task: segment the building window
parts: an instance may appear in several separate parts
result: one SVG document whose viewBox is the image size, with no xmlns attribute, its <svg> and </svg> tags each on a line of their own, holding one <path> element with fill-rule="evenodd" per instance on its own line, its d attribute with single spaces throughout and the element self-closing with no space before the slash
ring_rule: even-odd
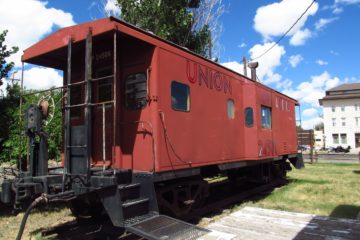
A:
<svg viewBox="0 0 360 240">
<path fill-rule="evenodd" d="M 336 118 L 332 118 L 332 126 L 335 127 L 336 125 Z"/>
<path fill-rule="evenodd" d="M 356 126 L 359 126 L 360 121 L 360 117 L 355 117 L 355 120 Z"/>
<path fill-rule="evenodd" d="M 341 140 L 341 144 L 347 144 L 347 135 L 342 133 L 341 135 L 340 133 Z"/>
<path fill-rule="evenodd" d="M 186 112 L 190 111 L 190 89 L 188 85 L 179 82 L 173 81 L 172 80 L 171 87 L 171 104 L 173 109 L 179 111 L 186 111 Z"/>
<path fill-rule="evenodd" d="M 354 105 L 355 111 L 358 111 L 360 106 L 357 104 Z"/>
<path fill-rule="evenodd" d="M 339 135 L 337 134 L 332 134 L 333 140 L 333 144 L 338 144 L 339 142 Z"/>
<path fill-rule="evenodd" d="M 341 111 L 344 112 L 345 110 L 345 106 L 341 106 Z"/>
<path fill-rule="evenodd" d="M 334 111 L 335 113 L 336 108 L 337 107 L 333 106 L 331 108 L 333 113 Z"/>
<path fill-rule="evenodd" d="M 275 104 L 277 109 L 278 107 L 279 109 L 279 104 L 278 100 L 279 102 L 278 97 L 276 97 L 276 104 Z"/>
<path fill-rule="evenodd" d="M 342 124 L 342 126 L 346 126 L 346 118 L 341 118 Z"/>
<path fill-rule="evenodd" d="M 229 119 L 234 119 L 235 117 L 234 101 L 233 99 L 228 99 L 227 104 L 227 114 Z"/>
<path fill-rule="evenodd" d="M 254 120 L 253 115 L 253 108 L 249 107 L 248 106 L 245 110 L 245 123 L 246 127 L 253 127 Z"/>
<path fill-rule="evenodd" d="M 272 129 L 271 128 L 271 108 L 263 106 L 261 106 L 261 118 L 262 128 Z"/>
<path fill-rule="evenodd" d="M 134 74 L 130 74 L 126 79 L 125 84 L 125 104 L 127 109 L 135 110 L 144 108 L 146 106 L 147 102 L 147 78 L 145 73 L 138 73 Z"/>
</svg>

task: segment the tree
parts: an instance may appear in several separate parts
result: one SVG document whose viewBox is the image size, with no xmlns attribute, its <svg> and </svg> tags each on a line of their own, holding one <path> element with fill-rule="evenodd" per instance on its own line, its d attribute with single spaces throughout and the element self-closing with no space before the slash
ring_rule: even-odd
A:
<svg viewBox="0 0 360 240">
<path fill-rule="evenodd" d="M 14 63 L 12 62 L 8 63 L 6 62 L 6 58 L 7 58 L 18 51 L 18 47 L 12 47 L 11 50 L 8 50 L 7 47 L 4 42 L 5 42 L 5 38 L 7 34 L 8 31 L 6 30 L 1 33 L 0 34 L 0 86 L 4 84 L 3 83 L 2 80 L 8 76 L 8 74 L 13 67 L 14 67 Z"/>
<path fill-rule="evenodd" d="M 25 127 L 25 121 L 24 117 L 27 109 L 33 104 L 37 104 L 43 94 L 30 94 L 34 91 L 29 90 L 25 91 L 25 95 L 23 98 L 22 115 L 22 120 L 19 116 L 19 104 L 20 88 L 18 84 L 8 85 L 6 97 L 0 101 L 0 110 L 1 114 L 0 118 L 6 120 L 6 125 L 1 123 L 0 136 L 3 140 L 0 143 L 0 162 L 16 162 L 19 158 L 19 153 L 22 158 L 26 157 L 27 150 L 26 147 L 26 143 L 24 135 Z M 49 159 L 60 160 L 61 156 L 62 140 L 62 111 L 61 106 L 62 102 L 62 94 L 60 90 L 55 90 L 50 93 L 45 93 L 51 95 L 54 100 L 55 108 L 54 116 L 51 122 L 44 127 L 44 131 L 49 134 L 48 137 L 48 145 Z"/>
<path fill-rule="evenodd" d="M 185 47 L 203 56 L 209 56 L 209 50 L 213 45 L 210 38 L 210 32 L 216 28 L 213 22 L 219 19 L 211 15 L 213 13 L 216 6 L 222 6 L 222 0 L 177 0 L 173 1 L 165 0 L 117 0 L 118 5 L 121 9 L 121 18 L 124 20 L 141 28 L 152 32 L 160 37 Z M 217 11 L 218 15 L 222 11 Z"/>
</svg>

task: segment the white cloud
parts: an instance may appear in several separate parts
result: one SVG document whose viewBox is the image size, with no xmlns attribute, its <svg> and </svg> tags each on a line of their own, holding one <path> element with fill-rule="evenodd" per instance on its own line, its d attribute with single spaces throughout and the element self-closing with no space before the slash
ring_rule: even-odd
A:
<svg viewBox="0 0 360 240">
<path fill-rule="evenodd" d="M 105 11 L 108 16 L 119 16 L 121 14 L 121 10 L 119 6 L 115 5 L 117 4 L 117 1 L 115 0 L 107 0 L 107 1 L 104 8 Z"/>
<path fill-rule="evenodd" d="M 24 85 L 26 89 L 32 89 L 36 90 L 45 89 L 49 89 L 47 88 L 62 86 L 63 82 L 63 78 L 62 75 L 60 75 L 59 71 L 53 70 L 55 69 L 40 67 L 32 67 L 31 69 L 27 70 L 24 71 Z"/>
<path fill-rule="evenodd" d="M 335 0 L 335 4 L 350 4 L 348 5 L 353 4 L 360 4 L 360 0 Z"/>
<path fill-rule="evenodd" d="M 246 43 L 242 43 L 238 45 L 239 48 L 243 48 L 247 46 Z"/>
<path fill-rule="evenodd" d="M 318 115 L 318 110 L 315 108 L 307 108 L 309 109 L 305 109 L 302 113 L 302 116 L 305 117 L 313 117 L 317 115 Z"/>
<path fill-rule="evenodd" d="M 309 29 L 305 28 L 307 29 L 301 30 L 296 31 L 294 35 L 291 38 L 289 43 L 294 46 L 297 46 L 304 45 L 306 41 L 307 40 L 312 37 L 312 33 Z"/>
<path fill-rule="evenodd" d="M 268 84 L 277 82 L 281 80 L 281 75 L 274 72 L 276 68 L 281 65 L 281 57 L 286 53 L 284 47 L 279 45 L 275 45 L 269 52 L 258 59 L 259 65 L 257 72 L 258 77 L 264 84 Z M 249 50 L 251 58 L 253 59 L 257 57 L 271 47 L 275 43 L 271 42 L 261 44 L 256 44 Z"/>
<path fill-rule="evenodd" d="M 291 87 L 293 82 L 291 80 L 287 79 L 283 80 L 285 81 L 280 81 L 276 83 L 276 88 L 279 89 L 287 89 Z"/>
<path fill-rule="evenodd" d="M 15 62 L 16 66 L 20 66 L 22 53 L 24 49 L 29 47 L 49 33 L 56 27 L 66 27 L 74 24 L 73 17 L 71 14 L 59 9 L 51 8 L 47 7 L 47 2 L 36 0 L 0 0 L 0 24 L 0 31 L 6 29 L 9 31 L 5 41 L 8 46 L 19 46 L 19 52 L 8 59 Z"/>
<path fill-rule="evenodd" d="M 337 77 L 333 77 L 326 71 L 321 74 L 316 76 L 312 76 L 310 81 L 306 81 L 301 83 L 294 89 L 284 89 L 283 93 L 303 103 L 309 104 L 314 107 L 319 107 L 318 100 L 325 96 L 325 91 L 338 85 L 344 82 Z"/>
<path fill-rule="evenodd" d="M 319 117 L 314 117 L 306 120 L 302 120 L 302 128 L 305 129 L 314 129 L 314 127 L 318 124 L 323 122 L 323 119 Z"/>
<path fill-rule="evenodd" d="M 316 61 L 317 64 L 323 66 L 324 65 L 328 65 L 328 62 L 320 59 Z"/>
<path fill-rule="evenodd" d="M 230 62 L 228 62 L 222 63 L 220 64 L 234 71 L 244 75 L 244 65 L 238 62 L 234 61 Z M 247 76 L 250 77 L 251 75 L 250 68 L 247 67 Z"/>
<path fill-rule="evenodd" d="M 315 24 L 316 31 L 317 30 L 322 30 L 327 25 L 338 19 L 339 18 L 320 18 Z"/>
<path fill-rule="evenodd" d="M 303 61 L 303 57 L 299 54 L 295 55 L 293 55 L 289 57 L 289 61 L 290 65 L 294 68 L 302 61 Z"/>
<path fill-rule="evenodd" d="M 335 14 L 339 14 L 343 12 L 343 8 L 339 7 L 334 7 L 332 12 Z"/>
<path fill-rule="evenodd" d="M 331 54 L 335 56 L 341 55 L 338 53 L 340 52 L 333 51 L 335 50 L 330 50 L 330 54 Z"/>
<path fill-rule="evenodd" d="M 291 26 L 299 18 L 306 8 L 310 5 L 313 0 L 282 0 L 282 1 L 266 5 L 261 7 L 257 9 L 256 14 L 254 20 L 254 26 L 255 30 L 263 36 L 265 40 L 269 40 L 273 37 L 280 36 L 286 32 Z M 319 7 L 318 3 L 314 3 L 311 8 L 310 8 L 293 28 L 288 35 L 291 36 L 296 34 L 302 36 L 305 34 L 310 37 L 309 31 L 302 30 L 309 16 L 315 15 Z M 304 42 L 307 38 L 302 37 Z M 299 31 L 301 32 L 297 34 Z"/>
</svg>

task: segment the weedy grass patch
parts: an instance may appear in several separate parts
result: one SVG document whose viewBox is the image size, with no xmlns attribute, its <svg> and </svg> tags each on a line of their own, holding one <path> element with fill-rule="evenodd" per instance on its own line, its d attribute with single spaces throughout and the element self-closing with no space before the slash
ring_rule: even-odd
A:
<svg viewBox="0 0 360 240">
<path fill-rule="evenodd" d="M 237 210 L 245 206 L 249 206 L 273 209 L 307 213 L 326 216 L 350 218 L 355 218 L 360 211 L 360 164 L 336 163 L 338 164 L 322 163 L 315 164 L 306 164 L 305 168 L 300 170 L 295 169 L 288 173 L 288 184 L 276 189 L 268 195 L 260 199 L 243 203 L 235 207 L 233 210 Z"/>
</svg>

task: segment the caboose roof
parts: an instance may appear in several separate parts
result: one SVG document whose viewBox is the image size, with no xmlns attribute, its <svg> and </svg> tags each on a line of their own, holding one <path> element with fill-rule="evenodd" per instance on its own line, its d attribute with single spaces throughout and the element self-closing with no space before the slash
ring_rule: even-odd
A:
<svg viewBox="0 0 360 240">
<path fill-rule="evenodd" d="M 109 17 L 80 24 L 60 29 L 25 50 L 22 56 L 22 61 L 47 67 L 55 68 L 64 70 L 66 66 L 67 56 L 67 48 L 70 37 L 73 44 L 84 42 L 90 29 L 93 37 L 94 37 L 113 31 L 117 31 L 130 36 L 137 38 L 154 45 L 162 47 L 166 49 L 172 48 L 172 50 L 181 51 L 184 55 L 184 52 L 200 58 L 212 64 L 227 70 L 237 75 L 240 75 L 248 80 L 253 81 L 253 80 L 241 74 L 194 53 L 185 48 L 168 41 L 160 38 L 150 32 L 145 31 L 128 23 L 113 17 Z M 272 90 L 291 99 L 291 98 L 273 89 Z M 297 100 L 293 99 L 298 104 Z M 262 85 L 267 88 L 269 87 Z"/>
</svg>

